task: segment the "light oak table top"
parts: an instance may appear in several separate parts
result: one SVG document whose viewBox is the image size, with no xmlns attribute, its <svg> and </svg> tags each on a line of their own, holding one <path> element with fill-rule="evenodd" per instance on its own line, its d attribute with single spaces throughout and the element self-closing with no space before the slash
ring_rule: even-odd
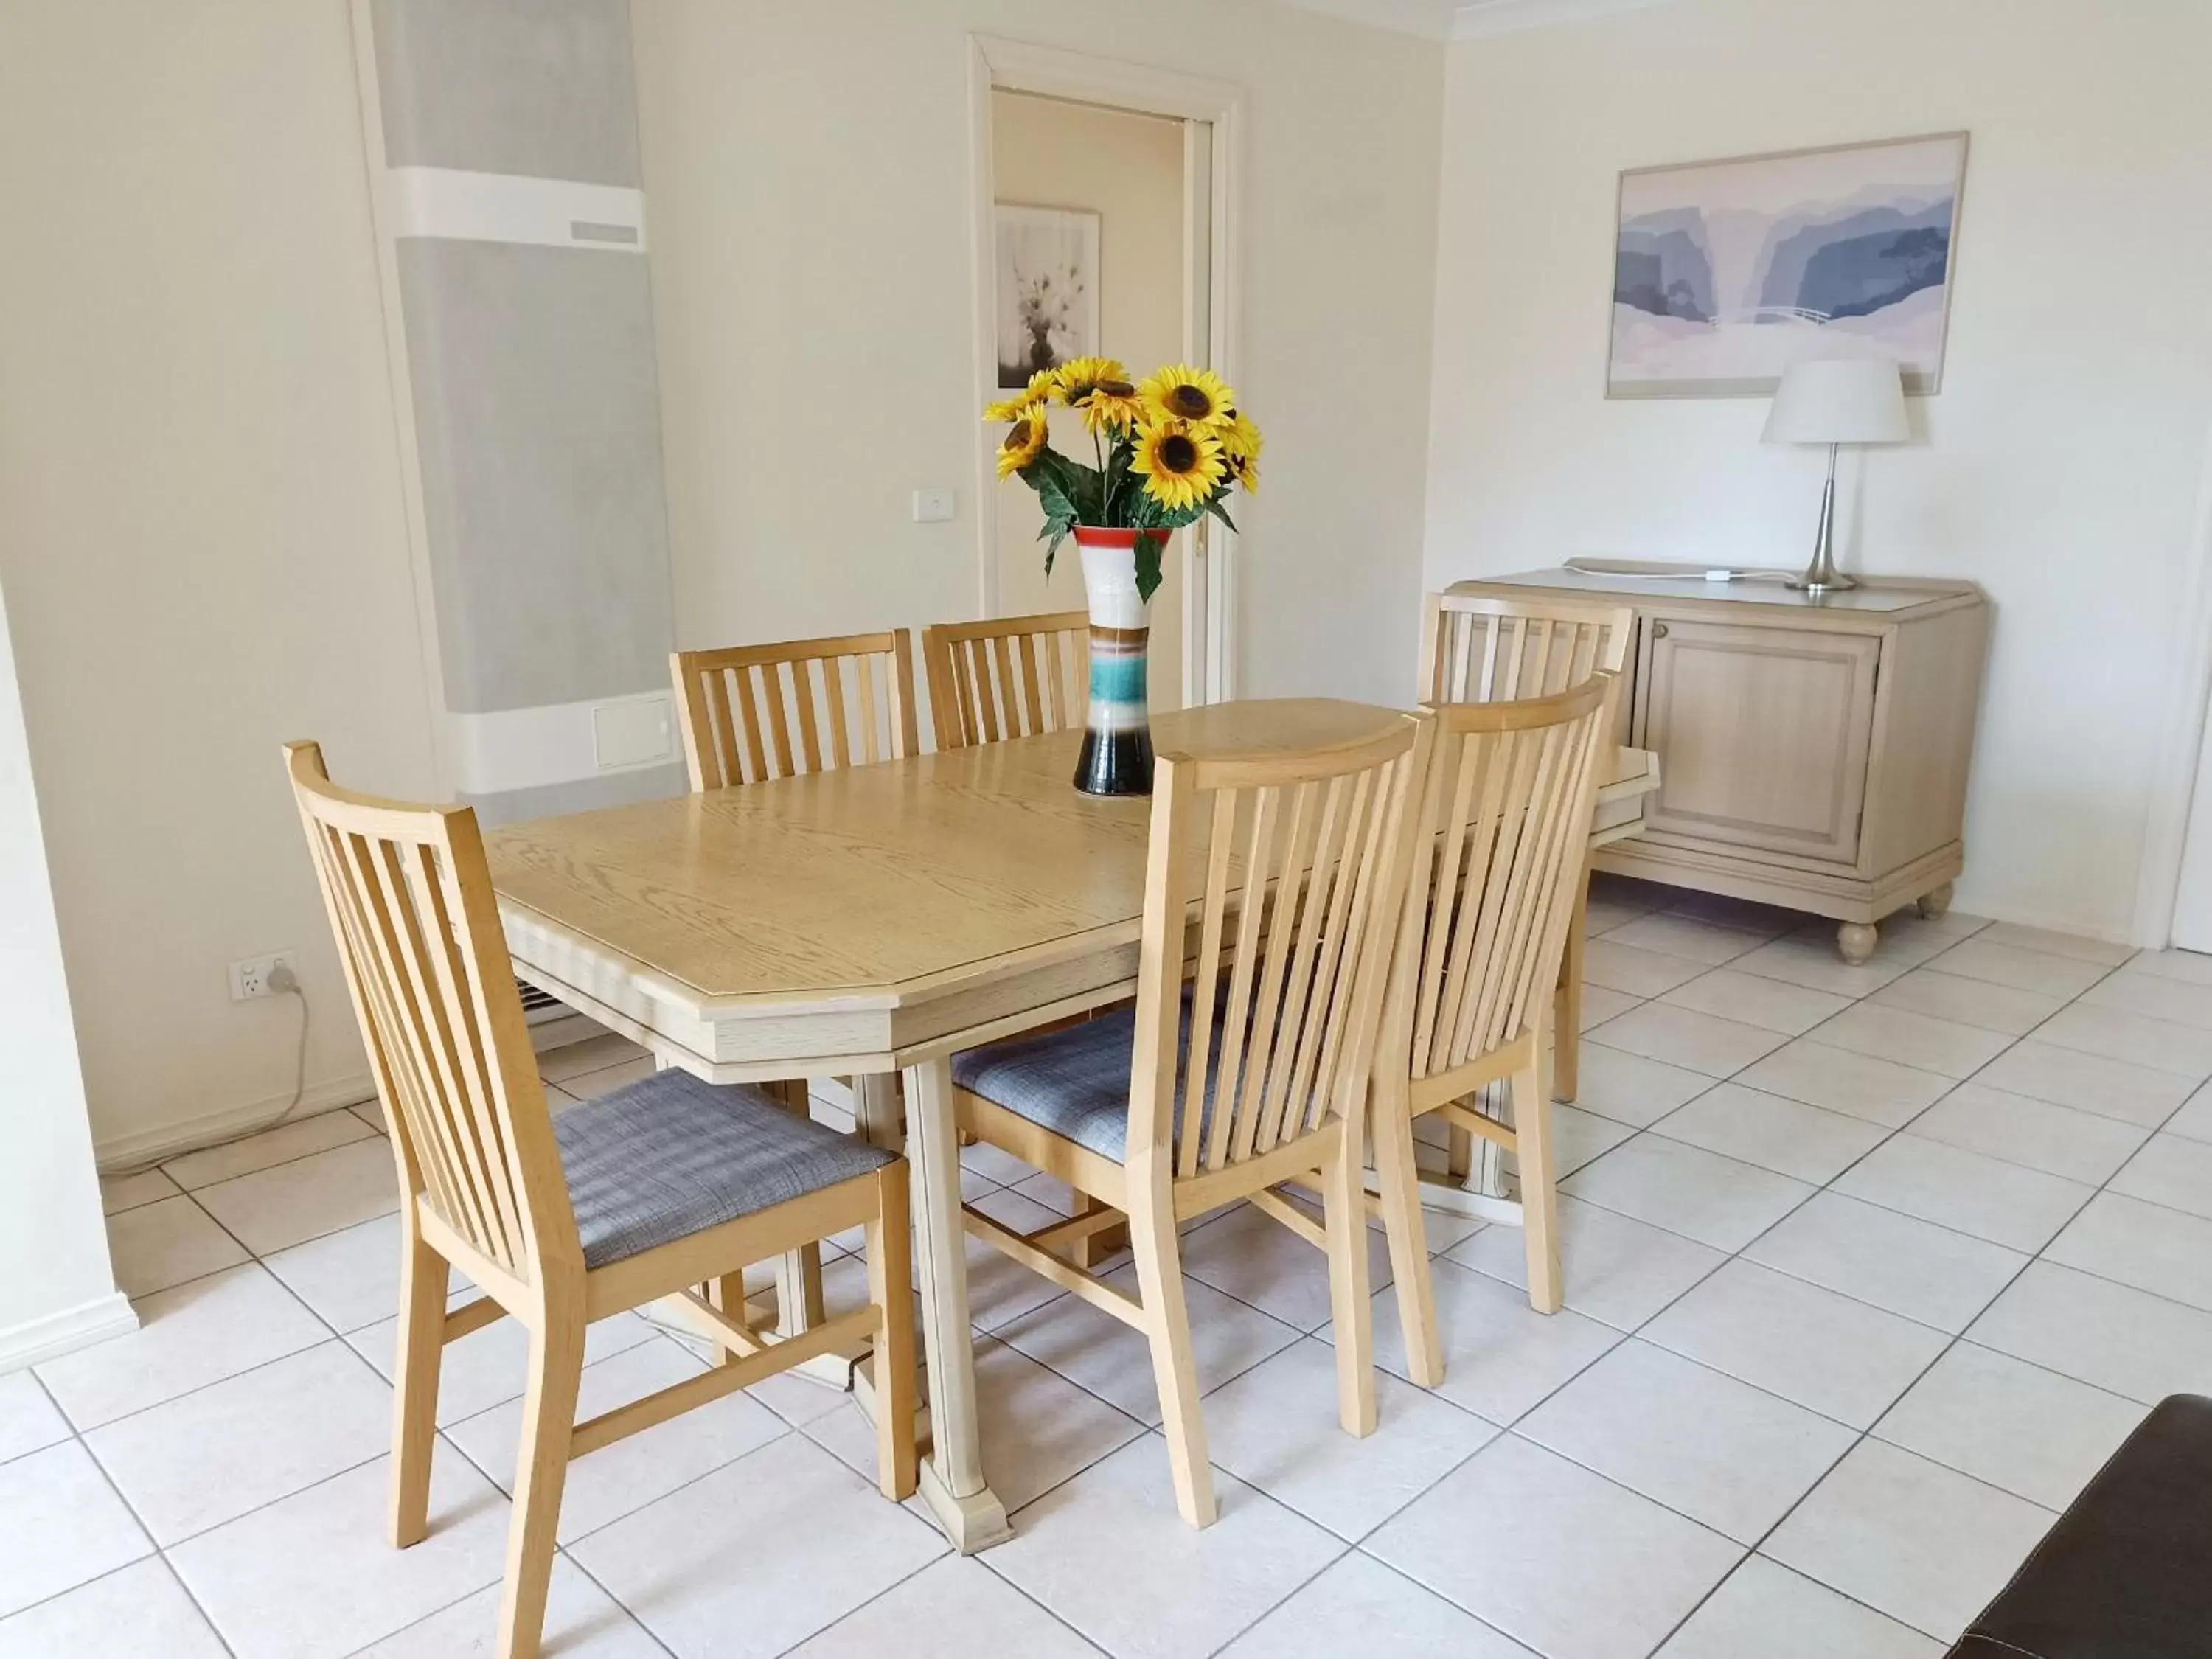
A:
<svg viewBox="0 0 2212 1659">
<path fill-rule="evenodd" d="M 687 1049 L 714 1080 L 844 1075 L 907 1065 L 923 1044 L 974 1041 L 1036 1007 L 1003 982 L 1014 977 L 1065 999 L 1109 1000 L 1133 986 L 1151 800 L 1086 797 L 1070 785 L 1081 733 L 1071 731 L 513 826 L 486 836 L 511 947 L 528 979 L 642 1041 Z M 1308 746 L 1366 739 L 1407 715 L 1378 707 L 1322 699 L 1228 703 L 1163 715 L 1153 724 L 1157 748 L 1211 754 Z"/>
</svg>

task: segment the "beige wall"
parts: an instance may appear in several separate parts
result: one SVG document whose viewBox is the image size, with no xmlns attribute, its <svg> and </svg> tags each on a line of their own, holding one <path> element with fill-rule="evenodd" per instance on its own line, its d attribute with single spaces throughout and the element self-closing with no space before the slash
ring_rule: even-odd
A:
<svg viewBox="0 0 2212 1659">
<path fill-rule="evenodd" d="M 1834 8 L 1804 0 L 1675 0 L 1658 9 L 1449 48 L 1425 570 L 1431 583 L 1591 554 L 1799 565 L 1807 555 L 1819 489 L 1819 456 L 1759 444 L 1765 400 L 1607 402 L 1603 396 L 1616 174 L 1622 167 L 1961 128 L 1971 129 L 1943 392 L 1913 406 L 1925 441 L 1870 455 L 1844 480 L 1851 564 L 1866 570 L 1971 577 L 1996 601 L 1994 646 L 1970 802 L 1962 908 L 2112 937 L 2128 933 L 2175 657 L 2211 407 L 2212 113 L 2201 84 L 2212 50 L 2212 9 L 2188 0 L 2085 7 L 2069 0 L 1866 0 L 1840 27 Z"/>
<path fill-rule="evenodd" d="M 633 5 L 681 644 L 924 622 L 976 615 L 980 555 L 972 492 L 976 454 L 968 118 L 969 30 L 1233 78 L 1246 91 L 1239 391 L 1268 436 L 1263 495 L 1244 507 L 1243 684 L 1248 692 L 1408 696 L 1418 595 L 1442 50 L 1437 46 L 1255 0 L 1121 0 L 1114 5 L 1016 3 L 1016 0 L 823 0 L 804 6 L 731 5 L 725 0 L 647 0 Z M 925 484 L 955 487 L 962 509 L 951 525 L 911 524 L 908 494 Z"/>
<path fill-rule="evenodd" d="M 230 958 L 295 945 L 315 1013 L 308 1081 L 322 1095 L 364 1093 L 363 1065 L 339 972 L 276 759 L 281 739 L 318 736 L 341 777 L 381 790 L 418 794 L 430 787 L 428 740 L 380 320 L 348 18 L 343 0 L 84 0 L 0 7 L 0 222 L 11 228 L 0 267 L 0 581 L 8 597 L 94 1133 L 108 1157 L 282 1104 L 292 1091 L 296 1009 L 288 998 L 234 1006 L 226 987 Z"/>
<path fill-rule="evenodd" d="M 1137 375 L 1181 358 L 1183 336 L 1183 127 L 1179 121 L 1044 98 L 998 92 L 993 97 L 994 155 L 998 200 L 1027 204 L 1088 209 L 1101 214 L 1100 349 L 1125 362 Z M 1041 517 L 1034 492 L 1017 477 L 998 484 L 999 610 L 1006 616 L 1085 608 L 1079 557 L 1071 542 L 1048 578 L 1036 538 Z M 1171 568 L 1151 608 L 1150 692 L 1153 709 L 1181 707 L 1185 574 Z M 1087 464 L 1094 447 L 1076 412 L 1062 410 L 1052 417 L 1054 443 L 1063 453 Z"/>
<path fill-rule="evenodd" d="M 311 1100 L 357 1096 L 366 1081 L 340 975 L 274 756 L 281 738 L 315 735 L 345 781 L 404 795 L 433 789 L 429 727 L 384 354 L 347 9 L 343 0 L 75 0 L 0 7 L 0 221 L 13 231 L 0 264 L 0 553 L 94 1137 L 111 1159 L 216 1132 L 282 1104 L 291 1091 L 295 1010 L 287 1000 L 230 1004 L 229 959 L 294 945 L 316 1012 L 307 1073 Z M 1402 413 L 1425 405 L 1441 50 L 1255 0 L 1097 5 L 841 0 L 795 7 L 653 0 L 635 13 L 682 635 L 687 644 L 973 615 L 976 595 L 966 124 L 967 29 L 1030 37 L 1237 78 L 1248 89 L 1245 390 L 1270 434 L 1268 495 L 1255 507 L 1245 625 L 1250 688 L 1389 693 L 1412 635 L 1424 459 Z M 908 496 L 924 483 L 962 491 L 955 524 L 913 526 Z M 1373 329 L 1340 326 L 1355 307 L 1381 318 Z"/>
<path fill-rule="evenodd" d="M 6 1139 L 0 1147 L 0 1373 L 88 1340 L 131 1328 L 134 1318 L 113 1284 L 87 1121 L 84 1089 L 77 1055 L 5 608 L 0 605 L 0 1103 Z"/>
</svg>

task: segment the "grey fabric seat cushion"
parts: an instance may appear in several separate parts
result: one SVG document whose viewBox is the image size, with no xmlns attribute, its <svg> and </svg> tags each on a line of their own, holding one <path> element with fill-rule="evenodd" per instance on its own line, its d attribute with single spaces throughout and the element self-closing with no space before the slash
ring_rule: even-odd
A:
<svg viewBox="0 0 2212 1659">
<path fill-rule="evenodd" d="M 1091 1021 L 957 1054 L 952 1063 L 953 1081 L 960 1087 L 1118 1163 L 1126 1163 L 1135 1020 L 1134 1006 L 1125 1005 Z M 1182 1134 L 1183 1074 L 1188 1068 L 1191 1036 L 1191 994 L 1185 988 L 1179 1036 L 1175 1134 Z M 1218 1049 L 1210 1055 L 1201 1127 L 1211 1129 L 1221 1066 Z"/>
<path fill-rule="evenodd" d="M 955 1085 L 1118 1163 L 1125 1161 L 1135 1023 L 1134 1007 L 1123 1006 L 1087 1022 L 959 1053 L 951 1062 Z"/>
<path fill-rule="evenodd" d="M 556 1119 L 554 1127 L 587 1267 L 596 1268 L 872 1171 L 890 1161 L 891 1154 L 783 1109 L 756 1086 L 713 1086 L 682 1071 L 668 1069 L 574 1108 Z"/>
</svg>

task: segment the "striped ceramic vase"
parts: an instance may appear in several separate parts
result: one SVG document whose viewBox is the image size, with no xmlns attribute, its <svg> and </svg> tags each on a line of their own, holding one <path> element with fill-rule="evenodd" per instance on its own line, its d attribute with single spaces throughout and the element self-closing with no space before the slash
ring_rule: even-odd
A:
<svg viewBox="0 0 2212 1659">
<path fill-rule="evenodd" d="M 1136 530 L 1078 526 L 1073 533 L 1080 551 L 1088 598 L 1090 631 L 1089 705 L 1086 727 L 1073 781 L 1083 792 L 1104 796 L 1150 794 L 1153 778 L 1153 750 L 1149 726 L 1147 675 L 1148 608 L 1137 589 L 1135 564 Z M 1165 541 L 1167 532 L 1145 532 Z"/>
</svg>

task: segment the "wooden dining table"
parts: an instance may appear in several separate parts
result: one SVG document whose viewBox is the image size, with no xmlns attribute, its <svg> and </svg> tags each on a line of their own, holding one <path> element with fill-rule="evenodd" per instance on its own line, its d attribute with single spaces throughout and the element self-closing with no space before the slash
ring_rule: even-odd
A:
<svg viewBox="0 0 2212 1659">
<path fill-rule="evenodd" d="M 1088 797 L 1070 785 L 1080 732 L 1062 732 L 514 825 L 488 834 L 487 849 L 514 970 L 527 981 L 708 1082 L 853 1079 L 860 1128 L 883 1145 L 896 1145 L 902 1075 L 927 1378 L 930 1455 L 921 1468 L 921 1493 L 957 1548 L 970 1553 L 1011 1535 L 1003 1507 L 985 1482 L 979 1443 L 950 1060 L 955 1053 L 1133 996 L 1151 800 Z M 1404 711 L 1349 702 L 1305 699 L 1228 702 L 1158 716 L 1153 735 L 1160 750 L 1196 755 L 1290 749 L 1365 738 L 1406 718 Z"/>
<path fill-rule="evenodd" d="M 854 1078 L 861 1131 L 886 1143 L 897 1134 L 893 1073 L 902 1076 L 932 1444 L 921 1492 L 957 1547 L 969 1553 L 1010 1536 L 1004 1509 L 984 1480 L 978 1434 L 950 1061 L 954 1053 L 1133 996 L 1151 800 L 1091 798 L 1070 785 L 1081 733 L 1063 732 L 514 825 L 488 834 L 487 850 L 515 971 L 527 981 L 650 1048 L 658 1059 L 714 1083 Z M 1353 702 L 1312 699 L 1231 702 L 1159 715 L 1153 733 L 1160 750 L 1197 755 L 1308 747 L 1372 736 L 1407 717 L 1402 711 Z"/>
</svg>

